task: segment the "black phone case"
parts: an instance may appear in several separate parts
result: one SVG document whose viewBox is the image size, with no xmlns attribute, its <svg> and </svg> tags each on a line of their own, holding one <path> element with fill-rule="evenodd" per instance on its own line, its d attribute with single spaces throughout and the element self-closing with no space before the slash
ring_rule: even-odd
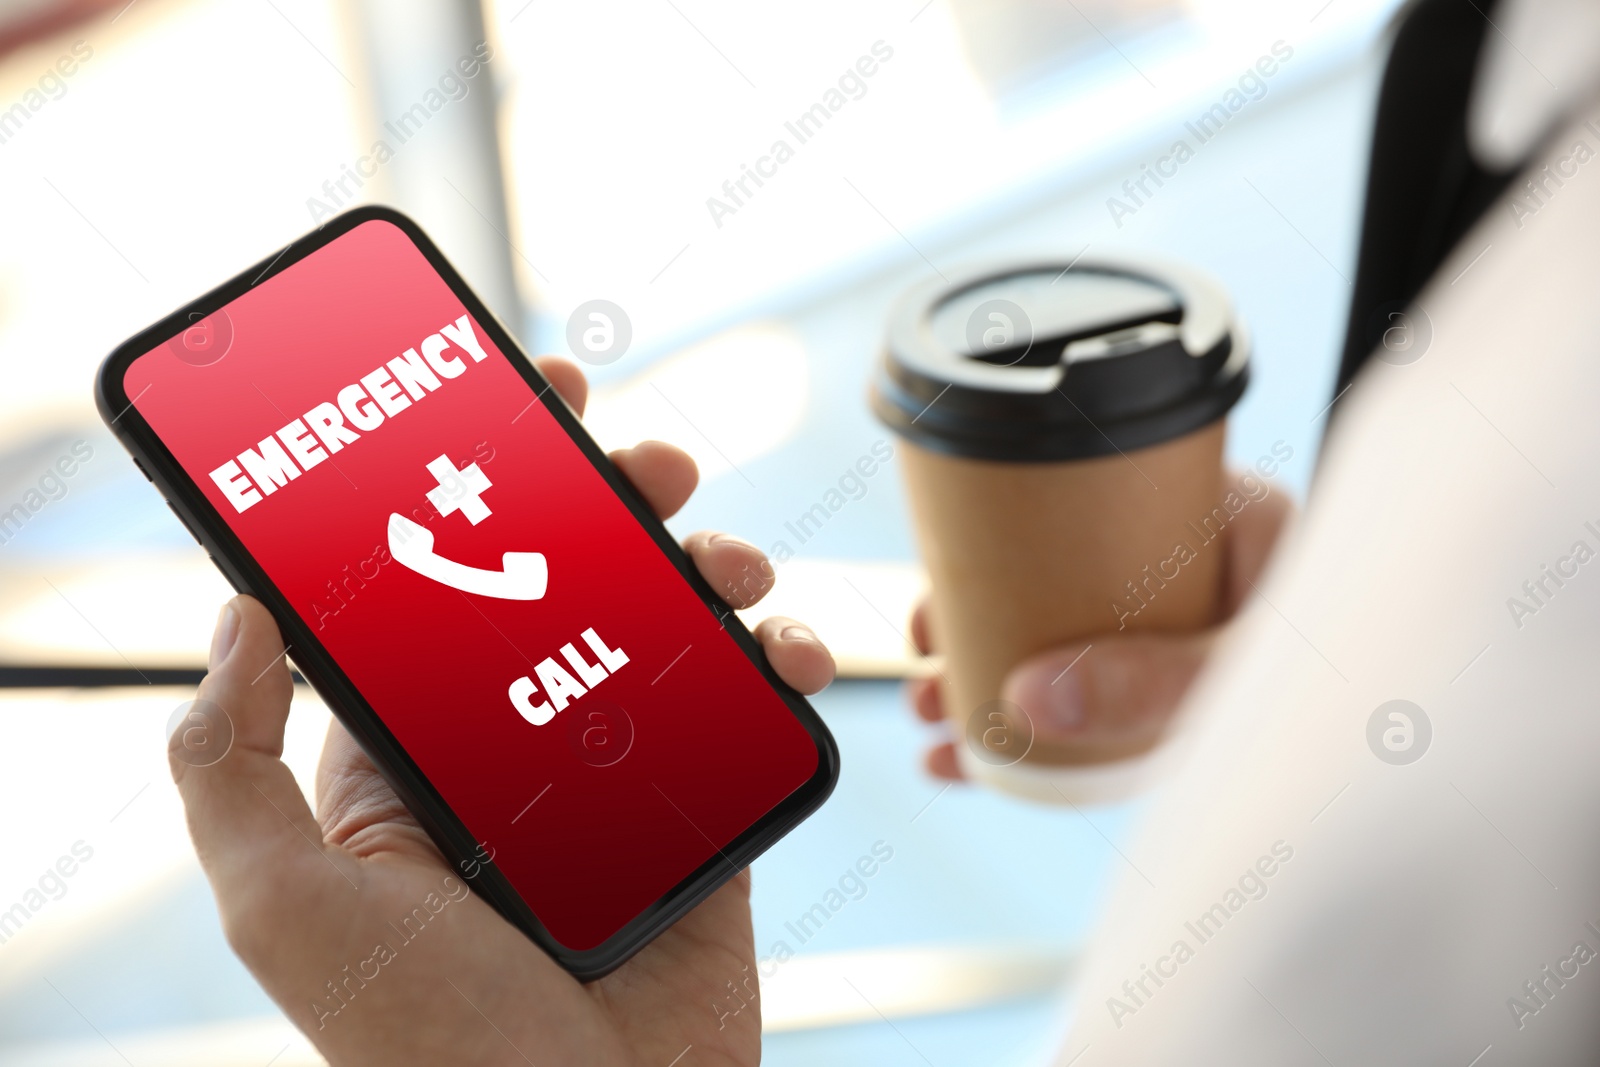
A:
<svg viewBox="0 0 1600 1067">
<path fill-rule="evenodd" d="M 300 672 L 358 742 L 456 870 L 477 893 L 574 976 L 587 982 L 610 972 L 715 891 L 822 805 L 838 780 L 839 756 L 835 740 L 810 704 L 776 675 L 752 634 L 702 578 L 692 562 L 633 487 L 611 463 L 563 401 L 547 405 L 555 418 L 793 713 L 818 747 L 818 768 L 813 777 L 601 945 L 585 950 L 572 950 L 557 942 L 495 864 L 492 849 L 486 854 L 340 668 L 139 413 L 122 385 L 126 369 L 136 358 L 362 223 L 382 219 L 404 232 L 539 396 L 550 386 L 507 331 L 412 220 L 388 207 L 367 206 L 349 210 L 121 344 L 102 364 L 96 380 L 96 403 L 103 419 L 236 590 L 257 597 L 274 616 Z"/>
</svg>

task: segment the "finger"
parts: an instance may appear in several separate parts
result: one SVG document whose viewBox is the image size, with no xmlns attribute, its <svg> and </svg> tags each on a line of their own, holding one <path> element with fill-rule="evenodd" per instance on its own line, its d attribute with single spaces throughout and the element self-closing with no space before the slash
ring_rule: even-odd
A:
<svg viewBox="0 0 1600 1067">
<path fill-rule="evenodd" d="M 698 532 L 687 537 L 682 543 L 701 574 L 732 608 L 742 610 L 758 602 L 774 584 L 775 573 L 765 554 L 752 544 L 725 533 Z"/>
<path fill-rule="evenodd" d="M 754 631 L 774 669 L 785 682 L 803 694 L 810 695 L 826 687 L 835 677 L 835 664 L 830 652 L 809 628 L 791 619 L 777 616 L 762 621 Z"/>
<path fill-rule="evenodd" d="M 910 635 L 914 648 L 921 654 L 925 656 L 932 654 L 934 650 L 929 623 L 929 607 L 927 599 L 923 597 L 914 607 L 910 622 Z"/>
<path fill-rule="evenodd" d="M 572 410 L 581 418 L 584 412 L 588 393 L 588 382 L 581 369 L 570 360 L 555 356 L 540 356 L 533 360 L 534 365 Z"/>
<path fill-rule="evenodd" d="M 933 776 L 940 779 L 952 781 L 961 781 L 965 778 L 960 769 L 953 742 L 945 742 L 928 750 L 924 761 L 925 769 Z"/>
<path fill-rule="evenodd" d="M 196 851 L 214 887 L 225 923 L 265 901 L 292 878 L 303 888 L 340 877 L 353 883 L 359 872 L 348 869 L 348 861 L 323 849 L 322 832 L 291 772 L 280 759 L 293 685 L 278 628 L 266 609 L 253 598 L 240 595 L 225 605 L 212 646 L 212 668 L 199 687 L 198 700 L 221 708 L 220 721 L 232 729 L 231 744 L 219 760 L 215 751 L 197 756 L 185 742 L 183 729 L 175 732 L 169 747 L 170 765 L 185 808 Z"/>
<path fill-rule="evenodd" d="M 1015 668 L 1004 682 L 1002 697 L 1022 707 L 1033 724 L 1035 742 L 1062 747 L 1085 760 L 1118 759 L 1150 747 L 1160 736 L 1203 663 L 1213 637 L 1210 632 L 1194 635 L 1103 635 L 1088 645 L 1074 644 L 1035 656 Z"/>
<path fill-rule="evenodd" d="M 632 485 L 637 489 L 659 518 L 666 519 L 677 513 L 687 501 L 698 484 L 698 471 L 693 459 L 685 452 L 675 446 L 657 441 L 645 441 L 631 448 L 612 451 L 610 458 Z"/>
<path fill-rule="evenodd" d="M 1235 519 L 1228 534 L 1225 588 L 1225 618 L 1231 616 L 1254 591 L 1251 583 L 1258 583 L 1281 534 L 1295 510 L 1293 502 L 1286 492 L 1273 492 L 1242 510 Z"/>
<path fill-rule="evenodd" d="M 907 701 L 917 716 L 925 721 L 932 723 L 942 722 L 944 718 L 942 695 L 937 679 L 929 677 L 908 680 L 905 687 Z"/>
</svg>

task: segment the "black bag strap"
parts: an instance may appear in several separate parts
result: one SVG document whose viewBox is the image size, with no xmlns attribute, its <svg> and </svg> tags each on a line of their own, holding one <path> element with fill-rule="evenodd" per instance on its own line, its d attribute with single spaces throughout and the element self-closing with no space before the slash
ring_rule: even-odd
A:
<svg viewBox="0 0 1600 1067">
<path fill-rule="evenodd" d="M 1387 309 L 1412 301 L 1451 250 L 1508 185 L 1516 170 L 1496 174 L 1480 167 L 1470 154 L 1467 137 L 1467 114 L 1479 55 L 1498 5 L 1497 0 L 1415 0 L 1398 13 L 1392 48 L 1380 90 L 1371 154 L 1356 276 L 1335 395 L 1342 393 L 1369 356 L 1387 324 Z"/>
</svg>

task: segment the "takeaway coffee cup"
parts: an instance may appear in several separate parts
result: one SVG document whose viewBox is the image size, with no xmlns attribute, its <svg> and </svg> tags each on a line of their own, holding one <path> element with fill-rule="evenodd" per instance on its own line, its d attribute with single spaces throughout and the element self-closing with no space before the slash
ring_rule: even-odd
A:
<svg viewBox="0 0 1600 1067">
<path fill-rule="evenodd" d="M 1070 263 L 1046 260 L 979 269 L 917 287 L 905 295 L 891 315 L 886 350 L 870 391 L 875 414 L 902 439 L 901 466 L 931 590 L 929 624 L 938 650 L 945 708 L 966 743 L 955 746 L 968 775 L 1048 799 L 1055 786 L 1036 772 L 1062 768 L 1115 770 L 1139 749 L 1061 744 L 1036 736 L 1030 711 L 1002 701 L 1002 680 L 1015 665 L 1036 653 L 1110 631 L 1180 631 L 1201 629 L 1218 619 L 1221 605 L 1226 514 L 1213 515 L 1222 496 L 1225 417 L 1247 382 L 1248 342 L 1220 285 L 1194 269 L 1157 261 L 1121 258 Z"/>
</svg>

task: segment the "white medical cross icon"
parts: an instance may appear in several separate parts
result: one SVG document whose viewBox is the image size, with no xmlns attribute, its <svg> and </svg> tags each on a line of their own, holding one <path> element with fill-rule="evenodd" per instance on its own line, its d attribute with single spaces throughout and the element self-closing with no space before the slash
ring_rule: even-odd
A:
<svg viewBox="0 0 1600 1067">
<path fill-rule="evenodd" d="M 426 469 L 433 475 L 438 483 L 437 487 L 427 492 L 426 497 L 443 518 L 459 509 L 472 525 L 476 525 L 493 513 L 480 496 L 493 485 L 475 462 L 458 471 L 447 455 L 441 455 L 426 465 Z"/>
</svg>

